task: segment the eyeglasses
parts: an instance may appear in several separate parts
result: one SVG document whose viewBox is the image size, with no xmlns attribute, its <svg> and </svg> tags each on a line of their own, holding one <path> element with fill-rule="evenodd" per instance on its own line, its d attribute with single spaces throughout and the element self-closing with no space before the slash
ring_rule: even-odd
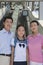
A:
<svg viewBox="0 0 43 65">
<path fill-rule="evenodd" d="M 25 45 L 23 44 L 19 44 L 20 48 L 22 45 L 24 49 Z"/>
</svg>

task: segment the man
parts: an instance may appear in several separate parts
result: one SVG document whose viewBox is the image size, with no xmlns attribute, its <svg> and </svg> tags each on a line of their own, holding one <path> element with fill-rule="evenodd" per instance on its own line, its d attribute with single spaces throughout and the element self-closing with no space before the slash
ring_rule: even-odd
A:
<svg viewBox="0 0 43 65">
<path fill-rule="evenodd" d="M 42 53 L 43 45 L 43 35 L 39 33 L 39 25 L 38 21 L 34 20 L 30 22 L 30 28 L 32 32 L 32 34 L 28 36 L 28 46 L 30 59 L 30 65 L 43 65 L 43 51 Z"/>
<path fill-rule="evenodd" d="M 3 28 L 0 32 L 0 65 L 10 65 L 10 61 L 11 51 L 11 45 L 10 47 L 11 43 L 11 40 L 13 36 L 12 32 L 10 30 L 12 26 L 13 21 L 12 17 L 6 16 L 5 18 L 4 16 L 3 24 Z"/>
</svg>

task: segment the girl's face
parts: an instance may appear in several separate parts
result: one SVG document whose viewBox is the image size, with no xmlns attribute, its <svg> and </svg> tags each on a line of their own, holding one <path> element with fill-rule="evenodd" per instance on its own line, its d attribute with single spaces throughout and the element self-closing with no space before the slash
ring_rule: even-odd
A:
<svg viewBox="0 0 43 65">
<path fill-rule="evenodd" d="M 17 34 L 19 37 L 23 37 L 25 34 L 25 30 L 23 26 L 20 26 L 17 30 Z"/>
<path fill-rule="evenodd" d="M 38 26 L 36 22 L 34 22 L 30 24 L 31 31 L 34 33 L 36 33 L 38 30 Z"/>
</svg>

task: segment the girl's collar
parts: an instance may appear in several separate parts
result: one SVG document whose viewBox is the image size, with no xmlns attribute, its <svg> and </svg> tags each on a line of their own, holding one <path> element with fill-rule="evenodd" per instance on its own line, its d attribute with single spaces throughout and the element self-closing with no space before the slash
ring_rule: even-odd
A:
<svg viewBox="0 0 43 65">
<path fill-rule="evenodd" d="M 21 41 L 25 41 L 25 39 L 21 40 L 17 37 L 18 40 Z"/>
</svg>

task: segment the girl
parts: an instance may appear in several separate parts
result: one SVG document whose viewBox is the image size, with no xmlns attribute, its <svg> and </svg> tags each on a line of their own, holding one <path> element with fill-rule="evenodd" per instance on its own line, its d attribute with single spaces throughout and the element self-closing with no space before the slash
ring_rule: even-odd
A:
<svg viewBox="0 0 43 65">
<path fill-rule="evenodd" d="M 28 57 L 26 53 L 26 48 L 27 48 L 26 34 L 25 34 L 25 29 L 23 25 L 18 25 L 16 29 L 16 37 L 15 37 L 15 40 L 14 39 L 12 39 L 12 43 L 11 42 L 12 52 L 11 52 L 11 65 L 27 65 L 26 56 Z M 14 59 L 14 62 L 13 62 L 13 59 Z M 14 58 L 13 58 L 14 57 Z"/>
<path fill-rule="evenodd" d="M 31 22 L 30 23 L 30 28 L 32 32 L 32 34 L 28 36 L 29 43 L 28 44 L 30 57 L 30 65 L 43 65 L 43 55 L 42 51 L 43 47 L 43 35 L 40 34 L 38 30 L 39 25 L 38 21 L 34 20 Z"/>
</svg>

